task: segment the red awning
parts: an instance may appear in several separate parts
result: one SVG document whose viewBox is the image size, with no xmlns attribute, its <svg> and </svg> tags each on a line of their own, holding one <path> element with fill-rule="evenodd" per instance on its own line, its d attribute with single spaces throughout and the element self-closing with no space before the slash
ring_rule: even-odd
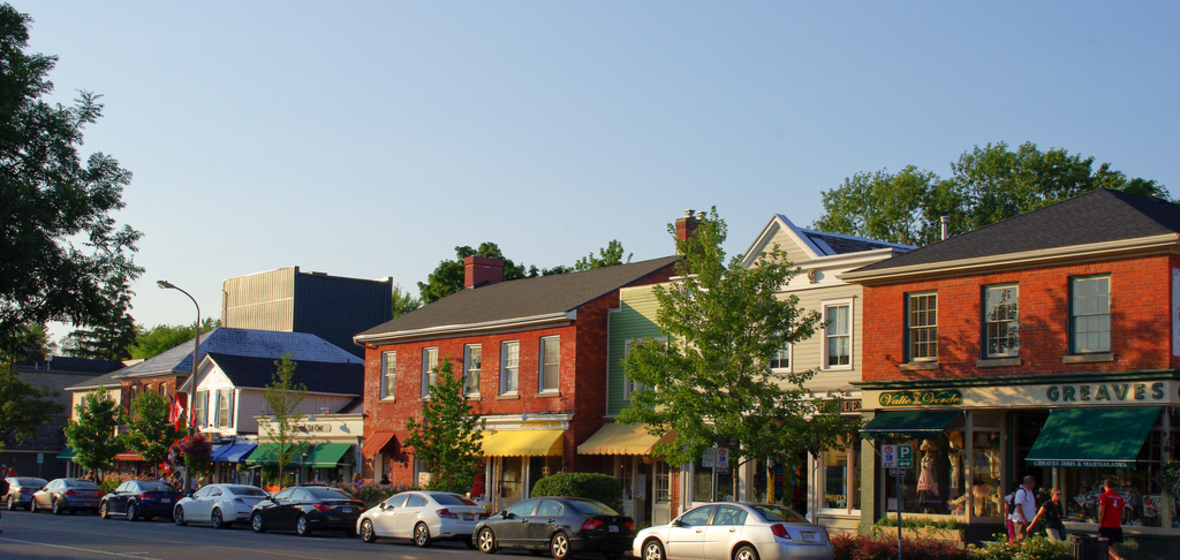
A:
<svg viewBox="0 0 1180 560">
<path fill-rule="evenodd" d="M 383 451 L 395 437 L 394 432 L 376 432 L 372 437 L 366 440 L 362 447 L 362 455 L 369 456 Z"/>
<path fill-rule="evenodd" d="M 138 453 L 131 451 L 126 451 L 116 455 L 114 458 L 117 461 L 135 462 L 144 460 Z"/>
</svg>

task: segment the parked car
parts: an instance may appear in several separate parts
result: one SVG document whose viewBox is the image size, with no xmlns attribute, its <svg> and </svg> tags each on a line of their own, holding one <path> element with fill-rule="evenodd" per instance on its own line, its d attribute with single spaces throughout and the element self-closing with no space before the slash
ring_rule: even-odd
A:
<svg viewBox="0 0 1180 560">
<path fill-rule="evenodd" d="M 248 520 L 254 505 L 270 497 L 263 489 L 254 486 L 237 484 L 210 484 L 200 488 L 189 497 L 184 497 L 177 502 L 172 513 L 174 522 L 178 525 L 183 526 L 191 522 L 209 523 L 216 528 L 227 528 L 234 522 Z"/>
<path fill-rule="evenodd" d="M 562 560 L 578 552 L 597 552 L 612 560 L 620 558 L 625 551 L 630 549 L 634 530 L 633 520 L 594 500 L 579 498 L 544 497 L 525 500 L 512 505 L 507 509 L 480 522 L 476 527 L 475 544 L 482 553 L 494 553 L 500 548 L 521 548 L 539 552 L 548 551 L 556 560 Z"/>
<path fill-rule="evenodd" d="M 800 514 L 783 506 L 768 504 L 722 502 L 699 506 L 686 512 L 666 525 L 655 526 L 640 530 L 633 541 L 632 555 L 643 560 L 715 559 L 728 560 L 832 559 L 834 551 L 825 528 L 821 525 L 810 523 Z"/>
<path fill-rule="evenodd" d="M 477 522 L 486 517 L 486 510 L 469 499 L 454 493 L 431 491 L 413 491 L 396 494 L 363 513 L 357 521 L 357 531 L 365 542 L 374 542 L 378 538 L 392 538 L 411 539 L 416 546 L 425 547 L 438 540 L 459 540 L 474 548 L 473 537 Z"/>
<path fill-rule="evenodd" d="M 9 477 L 5 479 L 9 485 L 9 492 L 3 497 L 4 503 L 8 510 L 14 510 L 20 507 L 27 507 L 31 501 L 33 493 L 39 490 L 48 484 L 47 480 L 41 478 L 29 477 Z"/>
<path fill-rule="evenodd" d="M 171 517 L 174 505 L 184 496 L 176 488 L 164 482 L 149 480 L 130 480 L 122 483 L 111 493 L 104 496 L 100 502 L 99 515 L 105 519 L 114 514 L 120 514 L 130 521 L 138 519 L 150 520 L 155 516 Z"/>
<path fill-rule="evenodd" d="M 94 513 L 98 512 L 100 501 L 103 493 L 95 483 L 85 480 L 66 478 L 59 478 L 50 482 L 41 489 L 33 493 L 30 503 L 30 512 L 36 512 L 41 509 L 51 509 L 55 515 L 67 512 L 73 513 L 79 510 L 88 510 Z"/>
<path fill-rule="evenodd" d="M 270 529 L 285 530 L 293 530 L 301 536 L 306 536 L 317 530 L 330 529 L 343 531 L 347 536 L 354 536 L 358 517 L 365 508 L 364 502 L 337 489 L 319 486 L 296 486 L 282 490 L 269 499 L 259 502 L 254 506 L 250 516 L 252 529 L 260 533 Z"/>
</svg>

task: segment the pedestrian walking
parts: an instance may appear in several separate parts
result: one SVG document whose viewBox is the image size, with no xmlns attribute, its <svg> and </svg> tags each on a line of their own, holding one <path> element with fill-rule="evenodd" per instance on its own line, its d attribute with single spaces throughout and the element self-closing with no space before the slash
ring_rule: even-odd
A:
<svg viewBox="0 0 1180 560">
<path fill-rule="evenodd" d="M 1126 505 L 1125 499 L 1115 490 L 1116 483 L 1111 477 L 1104 480 L 1104 492 L 1099 498 L 1099 509 L 1098 513 L 1100 524 L 1098 536 L 1109 540 L 1109 557 L 1114 560 L 1123 560 L 1116 550 L 1116 543 L 1122 543 L 1124 539 L 1121 521 Z"/>
</svg>

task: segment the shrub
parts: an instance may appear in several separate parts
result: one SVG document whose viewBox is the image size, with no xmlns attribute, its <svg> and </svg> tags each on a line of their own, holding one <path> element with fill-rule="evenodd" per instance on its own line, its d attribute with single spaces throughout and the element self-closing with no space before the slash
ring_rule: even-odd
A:
<svg viewBox="0 0 1180 560">
<path fill-rule="evenodd" d="M 961 528 L 961 523 L 954 519 L 947 519 L 937 520 L 932 518 L 922 517 L 904 517 L 902 520 L 902 527 L 912 529 L 929 527 L 938 529 L 957 530 Z M 897 521 L 896 517 L 882 517 L 875 522 L 873 526 L 882 527 L 897 527 Z"/>
<path fill-rule="evenodd" d="M 596 500 L 605 504 L 620 513 L 623 509 L 622 502 L 622 487 L 620 482 L 614 477 L 596 473 L 557 473 L 538 480 L 531 493 L 532 496 L 551 496 L 578 497 Z"/>
<path fill-rule="evenodd" d="M 995 541 L 989 542 L 985 547 L 972 550 L 977 560 L 1069 560 L 1071 556 L 1069 543 L 1051 541 L 1039 536 L 1033 536 L 1022 542 L 1012 543 L 1007 542 L 1006 536 L 1000 535 Z"/>
<path fill-rule="evenodd" d="M 897 540 L 887 538 L 875 539 L 868 535 L 839 534 L 831 536 L 831 540 L 835 551 L 834 560 L 894 560 L 898 557 Z M 973 560 L 972 553 L 949 544 L 925 539 L 903 539 L 904 557 L 908 560 Z"/>
</svg>

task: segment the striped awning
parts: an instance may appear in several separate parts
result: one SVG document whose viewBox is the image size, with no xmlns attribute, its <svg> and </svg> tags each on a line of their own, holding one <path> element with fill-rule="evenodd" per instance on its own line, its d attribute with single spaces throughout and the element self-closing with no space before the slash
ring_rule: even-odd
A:
<svg viewBox="0 0 1180 560">
<path fill-rule="evenodd" d="M 647 431 L 647 424 L 635 424 L 607 423 L 577 448 L 578 455 L 639 455 L 644 456 L 651 455 L 653 447 L 659 443 L 667 443 L 675 436 L 670 432 L 661 436 L 650 435 Z"/>
</svg>

